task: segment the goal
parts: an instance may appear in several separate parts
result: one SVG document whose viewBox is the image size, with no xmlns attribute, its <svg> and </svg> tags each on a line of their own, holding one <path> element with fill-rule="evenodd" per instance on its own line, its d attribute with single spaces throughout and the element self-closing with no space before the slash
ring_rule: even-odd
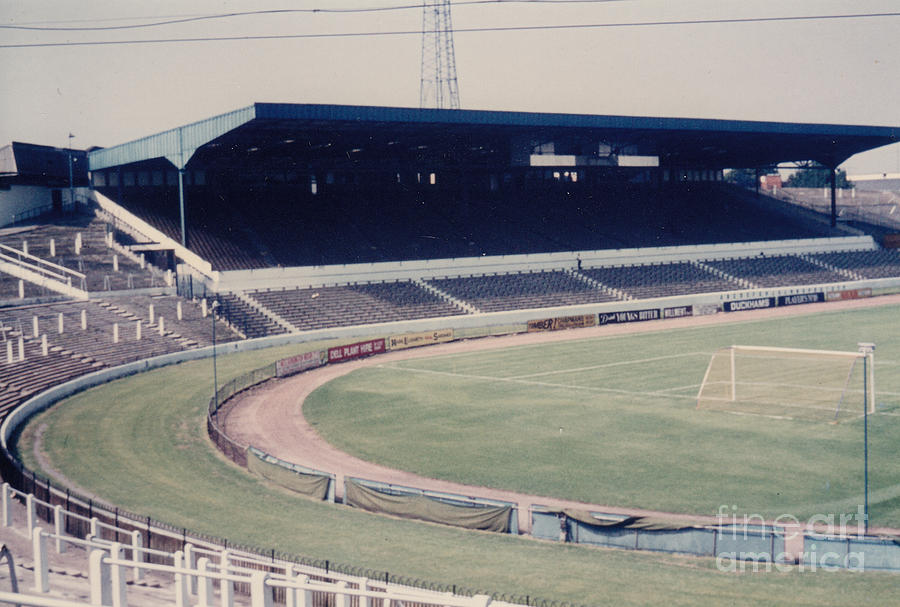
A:
<svg viewBox="0 0 900 607">
<path fill-rule="evenodd" d="M 836 421 L 858 417 L 875 411 L 873 349 L 861 344 L 858 352 L 816 350 L 736 345 L 719 349 L 712 355 L 698 393 L 697 408 L 778 417 Z"/>
</svg>

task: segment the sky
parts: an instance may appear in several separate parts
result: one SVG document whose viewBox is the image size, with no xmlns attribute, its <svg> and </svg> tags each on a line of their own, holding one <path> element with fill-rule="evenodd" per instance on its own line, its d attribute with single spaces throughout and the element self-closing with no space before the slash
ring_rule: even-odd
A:
<svg viewBox="0 0 900 607">
<path fill-rule="evenodd" d="M 473 109 L 802 122 L 900 127 L 900 3 L 896 0 L 453 0 L 453 37 L 461 108 Z M 419 99 L 422 15 L 421 0 L 200 0 L 184 1 L 80 0 L 0 0 L 0 146 L 15 141 L 67 147 L 71 132 L 73 147 L 112 146 L 259 102 L 349 104 L 418 107 Z M 840 167 L 851 173 L 900 173 L 900 143 L 853 157 Z"/>
</svg>

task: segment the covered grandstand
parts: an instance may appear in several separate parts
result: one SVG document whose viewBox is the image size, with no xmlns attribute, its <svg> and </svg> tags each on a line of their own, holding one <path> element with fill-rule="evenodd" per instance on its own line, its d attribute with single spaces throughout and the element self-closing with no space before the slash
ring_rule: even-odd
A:
<svg viewBox="0 0 900 607">
<path fill-rule="evenodd" d="M 811 259 L 777 259 L 794 253 L 783 243 L 817 241 L 802 253 L 876 249 L 874 242 L 830 240 L 865 233 L 837 222 L 835 205 L 823 215 L 805 211 L 725 182 L 722 171 L 731 167 L 764 170 L 784 162 L 813 161 L 833 169 L 853 154 L 897 141 L 896 128 L 692 119 L 261 103 L 110 148 L 89 154 L 92 183 L 99 206 L 121 246 L 178 273 L 180 294 L 193 297 L 216 293 L 224 311 L 245 336 L 258 336 L 354 324 L 522 309 L 574 305 L 791 284 L 793 277 L 802 276 L 801 284 L 842 282 L 854 278 Z M 716 260 L 762 253 L 763 258 L 741 266 Z M 665 266 L 615 272 L 615 266 Z M 736 247 L 732 243 L 777 243 Z M 374 282 L 395 286 L 362 286 Z"/>
</svg>

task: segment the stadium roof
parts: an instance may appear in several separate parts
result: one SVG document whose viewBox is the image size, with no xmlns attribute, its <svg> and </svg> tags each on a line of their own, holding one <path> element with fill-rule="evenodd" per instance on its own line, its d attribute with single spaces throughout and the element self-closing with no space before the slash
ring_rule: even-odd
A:
<svg viewBox="0 0 900 607">
<path fill-rule="evenodd" d="M 351 158 L 359 163 L 377 163 L 389 158 L 463 165 L 473 163 L 497 166 L 527 165 L 527 157 L 554 142 L 554 153 L 589 158 L 609 154 L 659 157 L 659 166 L 701 168 L 748 168 L 772 166 L 785 162 L 816 161 L 833 168 L 857 153 L 900 141 L 900 127 L 886 127 L 678 118 L 610 116 L 596 115 L 329 105 L 257 103 L 247 107 L 127 143 L 89 153 L 91 171 L 164 157 L 183 169 L 189 161 L 210 162 L 255 152 L 311 160 Z"/>
</svg>

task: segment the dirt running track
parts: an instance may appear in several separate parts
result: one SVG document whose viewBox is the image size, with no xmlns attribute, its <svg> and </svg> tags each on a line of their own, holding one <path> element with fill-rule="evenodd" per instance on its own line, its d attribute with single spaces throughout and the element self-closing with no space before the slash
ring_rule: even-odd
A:
<svg viewBox="0 0 900 607">
<path fill-rule="evenodd" d="M 431 479 L 364 461 L 343 452 L 329 444 L 307 423 L 302 411 L 304 401 L 313 390 L 327 382 L 361 367 L 419 357 L 502 348 L 513 346 L 655 331 L 685 327 L 698 327 L 760 319 L 804 315 L 827 311 L 900 304 L 900 295 L 865 299 L 777 308 L 769 310 L 727 313 L 623 325 L 609 325 L 595 328 L 473 339 L 416 349 L 395 351 L 369 358 L 329 365 L 247 391 L 233 399 L 220 417 L 227 434 L 240 443 L 252 445 L 283 460 L 335 474 L 337 497 L 341 497 L 344 476 L 358 477 L 394 484 L 509 502 L 518 503 L 520 532 L 530 532 L 529 507 L 538 504 L 552 508 L 573 508 L 627 515 L 665 516 L 673 520 L 706 520 L 715 524 L 715 516 L 702 517 L 584 503 Z"/>
</svg>

